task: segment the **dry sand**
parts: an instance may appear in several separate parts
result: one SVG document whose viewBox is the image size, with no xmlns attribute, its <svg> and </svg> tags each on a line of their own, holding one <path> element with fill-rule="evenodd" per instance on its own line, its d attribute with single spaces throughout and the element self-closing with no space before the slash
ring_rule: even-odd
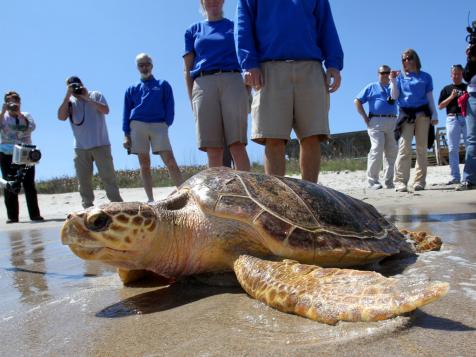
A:
<svg viewBox="0 0 476 357">
<path fill-rule="evenodd" d="M 425 191 L 402 193 L 396 192 L 392 189 L 371 190 L 367 188 L 365 171 L 322 172 L 319 179 L 319 183 L 368 202 L 377 206 L 384 205 L 431 205 L 436 200 L 441 203 L 445 201 L 448 195 L 459 197 L 464 201 L 476 201 L 476 191 L 462 192 L 454 192 L 454 185 L 449 186 L 445 184 L 450 179 L 448 166 L 434 166 L 428 168 L 427 187 Z M 20 229 L 29 227 L 33 224 L 40 224 L 44 227 L 55 225 L 66 218 L 67 214 L 82 209 L 80 197 L 78 192 L 59 194 L 40 194 L 38 198 L 41 213 L 47 222 L 30 222 L 24 197 L 20 194 L 20 223 L 5 225 L 6 217 L 5 205 L 0 204 L 0 230 Z M 125 201 L 146 201 L 146 196 L 142 188 L 124 188 L 119 190 Z M 174 187 L 154 188 L 154 196 L 157 200 L 165 197 L 173 191 Z M 95 190 L 95 204 L 99 205 L 108 202 L 104 190 Z M 414 180 L 414 169 L 412 169 L 410 183 Z"/>
</svg>

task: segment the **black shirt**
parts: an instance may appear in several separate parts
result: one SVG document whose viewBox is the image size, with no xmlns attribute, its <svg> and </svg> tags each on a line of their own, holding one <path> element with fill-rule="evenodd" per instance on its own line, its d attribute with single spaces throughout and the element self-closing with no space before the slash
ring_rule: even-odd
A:
<svg viewBox="0 0 476 357">
<path fill-rule="evenodd" d="M 458 85 L 451 84 L 444 87 L 441 91 L 440 96 L 438 102 L 439 104 L 450 96 L 453 90 L 453 89 L 457 89 L 461 91 L 466 91 L 467 89 L 467 84 L 463 83 L 462 83 Z M 458 105 L 457 101 L 459 97 L 456 97 L 447 105 L 446 110 L 447 114 L 461 114 L 461 109 Z"/>
</svg>

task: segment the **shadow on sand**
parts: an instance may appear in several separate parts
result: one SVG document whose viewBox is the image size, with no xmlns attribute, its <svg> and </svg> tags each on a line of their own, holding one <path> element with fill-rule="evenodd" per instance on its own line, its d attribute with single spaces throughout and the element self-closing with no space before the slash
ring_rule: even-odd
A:
<svg viewBox="0 0 476 357">
<path fill-rule="evenodd" d="M 412 326 L 417 327 L 428 329 L 447 331 L 463 332 L 468 331 L 476 331 L 476 327 L 468 326 L 460 322 L 444 318 L 435 316 L 428 314 L 418 308 L 413 314 L 412 319 Z"/>
<path fill-rule="evenodd" d="M 96 313 L 96 317 L 105 318 L 116 318 L 142 314 L 150 314 L 168 310 L 200 300 L 214 295 L 226 293 L 245 293 L 240 287 L 213 287 L 202 284 L 189 284 L 178 282 L 173 284 L 156 290 L 131 297 L 109 306 Z"/>
</svg>

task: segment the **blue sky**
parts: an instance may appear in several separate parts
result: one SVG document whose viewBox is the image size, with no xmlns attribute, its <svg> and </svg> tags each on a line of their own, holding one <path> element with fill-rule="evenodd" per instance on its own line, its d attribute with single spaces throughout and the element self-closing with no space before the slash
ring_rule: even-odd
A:
<svg viewBox="0 0 476 357">
<path fill-rule="evenodd" d="M 30 112 L 37 123 L 37 129 L 33 134 L 33 141 L 42 150 L 43 158 L 37 168 L 37 178 L 42 179 L 67 175 L 74 176 L 73 157 L 73 139 L 69 123 L 57 120 L 56 113 L 65 93 L 64 79 L 73 74 L 80 76 L 88 89 L 102 91 L 109 104 L 108 127 L 116 169 L 133 169 L 138 167 L 136 156 L 127 156 L 122 146 L 122 112 L 124 90 L 139 79 L 134 60 L 138 52 L 148 52 L 154 59 L 154 75 L 170 82 L 173 88 L 176 102 L 175 122 L 170 129 L 170 136 L 176 159 L 180 165 L 203 164 L 207 156 L 196 148 L 194 121 L 183 79 L 183 33 L 189 25 L 202 19 L 199 9 L 199 0 L 93 0 L 74 1 L 64 0 L 17 0 L 4 2 L 0 24 L 3 42 L 0 58 L 0 93 L 13 88 L 22 95 L 22 110 Z M 449 67 L 453 64 L 465 62 L 465 41 L 468 12 L 471 20 L 476 20 L 476 0 L 400 0 L 391 2 L 378 0 L 330 0 L 332 10 L 345 55 L 342 87 L 331 96 L 330 124 L 332 133 L 363 130 L 365 126 L 353 107 L 353 99 L 363 86 L 376 79 L 377 66 L 384 63 L 396 68 L 400 68 L 400 54 L 404 48 L 416 48 L 422 61 L 423 69 L 433 76 L 436 99 L 443 86 L 449 83 Z M 250 142 L 248 149 L 251 160 L 262 162 L 262 147 Z M 225 0 L 225 16 L 234 19 L 236 0 Z M 153 166 L 163 166 L 160 158 L 154 155 Z M 444 112 L 440 112 L 440 125 L 444 125 Z"/>
</svg>

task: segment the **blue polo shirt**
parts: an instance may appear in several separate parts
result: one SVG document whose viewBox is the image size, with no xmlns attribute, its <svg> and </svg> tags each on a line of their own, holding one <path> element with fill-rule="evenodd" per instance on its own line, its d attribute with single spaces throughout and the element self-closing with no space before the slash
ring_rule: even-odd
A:
<svg viewBox="0 0 476 357">
<path fill-rule="evenodd" d="M 229 71 L 233 70 L 240 71 L 235 49 L 234 38 L 234 23 L 230 20 L 225 18 L 218 21 L 204 21 L 196 23 L 186 30 L 185 35 L 185 48 L 184 55 L 194 52 L 195 56 L 194 63 L 190 73 L 192 78 L 196 78 L 201 71 L 221 70 L 225 70 Z"/>
<path fill-rule="evenodd" d="M 397 100 L 398 106 L 406 108 L 416 108 L 429 103 L 426 94 L 433 91 L 433 83 L 431 75 L 423 71 L 406 74 L 402 71 L 396 79 L 397 86 L 399 90 L 399 96 Z"/>
<path fill-rule="evenodd" d="M 389 85 L 383 85 L 379 82 L 374 82 L 369 84 L 360 91 L 356 98 L 363 104 L 368 102 L 369 109 L 369 113 L 380 115 L 397 115 L 397 104 L 390 104 L 386 101 L 390 96 L 390 90 Z"/>
<path fill-rule="evenodd" d="M 137 84 L 130 87 L 126 90 L 124 102 L 123 123 L 123 130 L 125 134 L 130 134 L 130 121 L 135 120 L 149 123 L 164 122 L 169 126 L 173 123 L 174 117 L 174 99 L 172 89 L 169 83 L 164 80 L 157 80 L 153 76 L 147 80 L 142 80 Z"/>
<path fill-rule="evenodd" d="M 235 24 L 235 40 L 239 62 L 243 70 L 259 67 L 259 63 L 272 60 L 314 60 L 323 62 L 326 68 L 335 68 L 342 71 L 343 65 L 343 53 L 328 0 L 238 0 Z"/>
</svg>

